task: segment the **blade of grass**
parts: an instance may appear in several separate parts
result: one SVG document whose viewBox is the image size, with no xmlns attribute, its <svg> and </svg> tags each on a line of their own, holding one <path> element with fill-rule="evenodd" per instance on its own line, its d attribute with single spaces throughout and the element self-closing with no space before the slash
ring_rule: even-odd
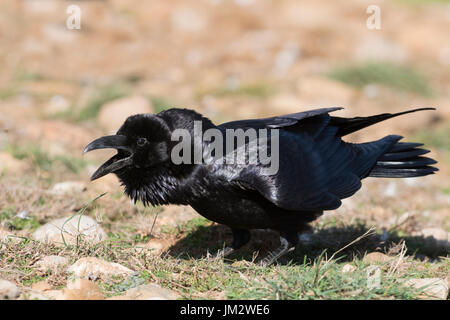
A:
<svg viewBox="0 0 450 320">
<path fill-rule="evenodd" d="M 76 213 L 66 220 L 61 227 L 61 236 L 64 244 L 67 248 L 67 243 L 64 236 L 64 226 L 71 220 L 76 216 L 79 215 L 80 217 L 77 224 L 77 230 L 79 233 L 80 229 L 80 226 L 81 218 L 84 213 L 91 204 L 92 204 L 97 200 L 102 197 L 106 194 L 106 192 L 101 194 L 92 200 Z M 78 236 L 77 238 L 77 243 L 78 241 Z"/>
</svg>

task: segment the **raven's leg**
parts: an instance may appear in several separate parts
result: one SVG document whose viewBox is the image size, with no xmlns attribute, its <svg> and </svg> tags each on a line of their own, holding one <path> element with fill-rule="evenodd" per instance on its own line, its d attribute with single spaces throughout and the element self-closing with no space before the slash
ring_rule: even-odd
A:
<svg viewBox="0 0 450 320">
<path fill-rule="evenodd" d="M 218 257 L 222 258 L 227 256 L 243 246 L 248 243 L 251 237 L 250 230 L 232 228 L 233 238 L 233 240 L 231 246 L 227 246 L 223 249 L 218 250 L 218 252 L 212 256 L 212 258 L 216 258 Z"/>
<path fill-rule="evenodd" d="M 294 249 L 298 242 L 298 233 L 295 231 L 281 231 L 280 234 L 280 240 L 281 244 L 278 248 L 273 251 L 269 252 L 267 256 L 266 256 L 261 260 L 260 264 L 264 266 L 268 266 L 274 263 L 279 258 L 283 256 Z"/>
</svg>

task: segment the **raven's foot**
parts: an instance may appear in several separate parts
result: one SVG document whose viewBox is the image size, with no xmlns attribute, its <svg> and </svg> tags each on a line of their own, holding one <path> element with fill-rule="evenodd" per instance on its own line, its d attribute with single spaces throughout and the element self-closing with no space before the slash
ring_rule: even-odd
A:
<svg viewBox="0 0 450 320">
<path fill-rule="evenodd" d="M 207 257 L 210 259 L 223 258 L 229 255 L 246 244 L 247 243 L 248 243 L 251 237 L 250 233 L 248 230 L 232 228 L 233 240 L 231 246 L 226 246 L 225 248 L 218 250 L 215 254 L 211 255 L 208 253 Z"/>
<path fill-rule="evenodd" d="M 260 265 L 265 266 L 269 266 L 275 262 L 281 257 L 295 249 L 295 245 L 290 244 L 289 241 L 282 237 L 280 237 L 281 246 L 276 249 L 273 251 L 269 252 L 267 256 L 266 256 L 260 261 Z"/>
<path fill-rule="evenodd" d="M 214 254 L 209 254 L 208 252 L 208 259 L 214 260 L 217 259 L 222 259 L 235 251 L 236 250 L 229 246 L 219 250 Z"/>
<path fill-rule="evenodd" d="M 298 242 L 298 232 L 290 230 L 285 230 L 280 232 L 280 240 L 281 244 L 278 248 L 271 252 L 265 257 L 261 260 L 260 264 L 263 266 L 269 266 L 275 262 L 281 257 L 290 252 L 294 250 Z"/>
</svg>

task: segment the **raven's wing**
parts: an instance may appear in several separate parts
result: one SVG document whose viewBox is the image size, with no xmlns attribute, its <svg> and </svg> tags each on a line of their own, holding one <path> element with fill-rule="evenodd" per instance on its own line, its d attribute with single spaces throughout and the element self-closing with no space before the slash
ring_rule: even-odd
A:
<svg viewBox="0 0 450 320">
<path fill-rule="evenodd" d="M 278 141 L 274 141 L 276 135 L 272 134 L 266 146 L 273 160 L 271 164 L 278 161 L 278 170 L 273 174 L 265 174 L 261 169 L 267 169 L 268 165 L 264 166 L 259 163 L 255 165 L 245 165 L 240 167 L 230 166 L 229 169 L 232 174 L 228 174 L 229 179 L 239 188 L 256 191 L 280 208 L 295 211 L 318 211 L 335 209 L 341 205 L 341 199 L 351 196 L 361 187 L 361 179 L 367 176 L 379 157 L 401 137 L 397 136 L 389 136 L 374 142 L 356 145 L 343 142 L 338 132 L 340 127 L 330 124 L 330 117 L 327 113 L 341 108 L 330 108 L 313 110 L 289 115 L 263 119 L 238 121 L 219 125 L 223 129 L 250 128 L 259 129 L 263 128 L 278 129 Z M 273 148 L 272 143 L 278 143 L 278 152 Z"/>
<path fill-rule="evenodd" d="M 327 114 L 331 112 L 343 109 L 344 108 L 338 107 L 332 108 L 323 108 L 310 110 L 302 112 L 294 113 L 285 115 L 266 118 L 258 119 L 254 119 L 240 120 L 224 123 L 218 126 L 220 128 L 232 129 L 241 128 L 252 128 L 256 129 L 269 128 L 279 128 L 291 126 L 296 124 L 301 120 L 321 115 Z"/>
</svg>

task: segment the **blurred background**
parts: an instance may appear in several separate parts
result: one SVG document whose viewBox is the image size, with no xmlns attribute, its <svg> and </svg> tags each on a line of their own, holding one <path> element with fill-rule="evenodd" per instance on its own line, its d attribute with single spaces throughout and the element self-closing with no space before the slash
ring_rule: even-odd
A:
<svg viewBox="0 0 450 320">
<path fill-rule="evenodd" d="M 417 0 L 378 1 L 374 0 L 333 1 L 261 0 L 192 0 L 148 1 L 126 0 L 82 1 L 44 0 L 1 0 L 0 5 L 0 198 L 0 218 L 11 223 L 13 215 L 25 211 L 31 218 L 13 228 L 17 234 L 28 235 L 41 224 L 74 211 L 101 192 L 108 191 L 94 214 L 111 236 L 120 228 L 114 219 L 125 216 L 132 220 L 131 235 L 146 225 L 133 214 L 137 209 L 128 202 L 115 178 L 108 176 L 91 183 L 88 177 L 108 155 L 107 151 L 82 156 L 83 147 L 95 137 L 116 131 L 125 118 L 132 113 L 157 112 L 170 107 L 186 107 L 199 111 L 217 123 L 238 119 L 270 116 L 322 107 L 340 106 L 346 109 L 334 114 L 340 116 L 364 116 L 386 112 L 396 112 L 419 107 L 437 107 L 437 112 L 429 111 L 400 117 L 366 129 L 348 138 L 356 142 L 374 140 L 388 134 L 403 134 L 407 141 L 424 142 L 432 151 L 431 156 L 439 161 L 438 175 L 412 180 L 367 179 L 364 189 L 337 211 L 344 220 L 358 217 L 380 226 L 395 225 L 402 219 L 406 219 L 402 226 L 408 232 L 418 232 L 426 226 L 449 230 L 450 178 L 450 2 Z M 67 22 L 73 13 L 66 13 L 70 5 L 77 5 L 81 11 L 80 29 L 68 29 Z M 367 22 L 374 13 L 366 11 L 371 4 L 380 8 L 380 29 L 368 28 Z M 176 219 L 190 219 L 196 214 L 176 211 L 161 220 L 162 225 Z"/>
</svg>

